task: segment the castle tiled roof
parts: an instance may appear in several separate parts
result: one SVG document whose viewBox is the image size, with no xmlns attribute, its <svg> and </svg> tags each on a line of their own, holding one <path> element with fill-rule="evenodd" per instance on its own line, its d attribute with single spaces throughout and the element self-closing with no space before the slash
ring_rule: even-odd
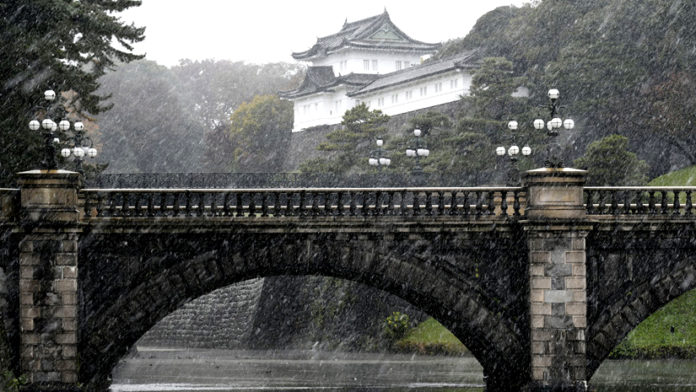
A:
<svg viewBox="0 0 696 392">
<path fill-rule="evenodd" d="M 306 51 L 293 53 L 293 58 L 300 60 L 306 60 L 327 55 L 340 49 L 351 47 L 356 48 L 400 51 L 416 53 L 432 53 L 442 45 L 426 43 L 412 39 L 395 26 L 386 11 L 382 14 L 350 23 L 346 22 L 338 33 L 318 38 L 316 44 Z"/>
<path fill-rule="evenodd" d="M 417 66 L 411 67 L 398 71 L 382 75 L 370 83 L 365 85 L 361 88 L 348 93 L 349 96 L 358 97 L 375 91 L 421 79 L 457 69 L 469 69 L 478 67 L 477 52 L 472 50 L 452 57 L 436 61 L 428 62 Z"/>
<path fill-rule="evenodd" d="M 349 92 L 360 88 L 370 83 L 380 76 L 376 74 L 366 74 L 352 73 L 347 75 L 335 76 L 331 66 L 314 66 L 308 68 L 303 83 L 296 90 L 278 93 L 282 98 L 296 98 L 320 92 L 330 91 L 334 88 L 340 85 L 347 86 Z"/>
</svg>

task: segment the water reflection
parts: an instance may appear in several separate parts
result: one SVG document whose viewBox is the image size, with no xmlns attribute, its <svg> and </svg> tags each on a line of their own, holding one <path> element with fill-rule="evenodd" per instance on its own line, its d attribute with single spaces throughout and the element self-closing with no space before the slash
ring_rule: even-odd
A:
<svg viewBox="0 0 696 392">
<path fill-rule="evenodd" d="M 340 391 L 479 392 L 483 391 L 482 368 L 473 357 L 436 357 L 392 354 L 332 353 L 305 351 L 262 352 L 256 351 L 141 349 L 137 354 L 122 361 L 114 371 L 112 392 L 263 391 L 296 390 L 301 391 Z M 592 379 L 591 390 L 601 392 L 645 392 L 650 391 L 671 392 L 696 391 L 696 360 L 663 360 L 659 361 L 606 361 Z"/>
</svg>

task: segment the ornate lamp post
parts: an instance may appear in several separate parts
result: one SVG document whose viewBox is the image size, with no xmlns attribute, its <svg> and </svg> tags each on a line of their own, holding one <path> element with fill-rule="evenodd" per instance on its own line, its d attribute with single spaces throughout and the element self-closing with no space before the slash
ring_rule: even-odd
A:
<svg viewBox="0 0 696 392">
<path fill-rule="evenodd" d="M 559 90 L 555 89 L 550 89 L 547 94 L 549 98 L 549 103 L 547 107 L 550 113 L 551 120 L 545 121 L 542 119 L 536 119 L 534 122 L 535 129 L 540 130 L 547 129 L 547 134 L 550 140 L 547 156 L 545 163 L 546 167 L 553 168 L 560 168 L 564 166 L 560 154 L 560 146 L 557 140 L 561 126 L 568 130 L 574 129 L 575 122 L 570 118 L 563 120 L 560 115 L 560 111 L 565 106 L 560 106 L 558 101 L 560 96 Z"/>
<path fill-rule="evenodd" d="M 384 142 L 383 139 L 380 138 L 376 140 L 377 149 L 372 151 L 369 160 L 368 158 L 368 163 L 372 166 L 376 166 L 380 172 L 383 166 L 389 166 L 391 163 L 391 158 L 386 157 L 386 153 L 382 147 Z"/>
<path fill-rule="evenodd" d="M 518 166 L 518 154 L 521 152 L 523 156 L 527 156 L 531 155 L 532 151 L 530 147 L 526 144 L 521 150 L 517 145 L 513 144 L 507 149 L 503 146 L 496 147 L 496 155 L 501 158 L 507 153 L 510 160 L 510 166 L 507 175 L 506 182 L 508 186 L 518 186 L 520 183 L 520 176 Z M 519 125 L 515 120 L 508 122 L 508 129 L 512 131 L 516 131 Z"/>
<path fill-rule="evenodd" d="M 55 157 L 56 153 L 55 143 L 59 142 L 58 138 L 55 136 L 55 132 L 58 128 L 58 126 L 51 118 L 53 114 L 55 107 L 53 103 L 56 97 L 56 93 L 52 90 L 46 90 L 44 93 L 45 104 L 38 107 L 44 111 L 44 117 L 40 123 L 38 119 L 34 119 L 29 122 L 29 129 L 33 131 L 41 131 L 44 138 L 44 157 L 41 163 L 41 169 L 48 170 L 57 170 L 57 165 Z"/>
<path fill-rule="evenodd" d="M 76 168 L 77 172 L 84 175 L 84 172 L 82 164 L 85 157 L 95 158 L 97 155 L 97 150 L 93 146 L 92 139 L 84 134 L 84 126 L 82 122 L 75 122 L 73 128 L 74 129 L 73 136 L 69 139 L 72 143 L 72 148 L 63 148 L 61 151 L 61 155 L 66 158 L 73 156 L 76 163 Z M 59 124 L 59 128 L 63 131 L 68 131 L 70 128 L 70 122 L 67 120 L 62 120 Z"/>
<path fill-rule="evenodd" d="M 419 176 L 423 174 L 423 170 L 420 161 L 421 157 L 428 157 L 430 152 L 426 147 L 424 141 L 423 143 L 421 139 L 422 133 L 420 129 L 414 129 L 413 133 L 415 137 L 414 136 L 413 143 L 413 147 L 407 149 L 405 154 L 409 157 L 414 157 L 416 160 L 416 165 L 413 171 L 413 175 Z"/>
</svg>

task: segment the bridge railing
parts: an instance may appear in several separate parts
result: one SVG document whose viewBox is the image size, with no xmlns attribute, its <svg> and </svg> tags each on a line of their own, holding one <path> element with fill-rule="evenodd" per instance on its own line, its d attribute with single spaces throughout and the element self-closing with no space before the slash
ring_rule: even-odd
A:
<svg viewBox="0 0 696 392">
<path fill-rule="evenodd" d="M 303 216 L 451 216 L 507 218 L 521 216 L 524 212 L 524 193 L 520 187 L 499 187 L 495 188 L 326 188 L 262 189 L 84 189 L 79 192 L 85 219 L 137 217 L 280 217 Z"/>
<path fill-rule="evenodd" d="M 14 219 L 19 208 L 20 189 L 4 188 L 0 188 L 0 221 L 9 221 Z"/>
<path fill-rule="evenodd" d="M 696 197 L 696 187 L 584 187 L 584 201 L 586 209 L 588 215 L 608 215 L 617 216 L 622 215 L 689 216 L 694 214 L 694 197 Z"/>
</svg>

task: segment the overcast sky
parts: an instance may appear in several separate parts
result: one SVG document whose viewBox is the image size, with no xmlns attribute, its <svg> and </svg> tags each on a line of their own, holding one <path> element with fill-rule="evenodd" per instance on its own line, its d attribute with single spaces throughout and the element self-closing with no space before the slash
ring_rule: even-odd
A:
<svg viewBox="0 0 696 392">
<path fill-rule="evenodd" d="M 146 28 L 146 40 L 136 46 L 136 53 L 147 53 L 147 58 L 168 66 L 176 65 L 180 59 L 187 58 L 196 60 L 209 59 L 239 60 L 254 63 L 279 62 L 294 62 L 290 53 L 307 50 L 316 42 L 316 38 L 338 32 L 346 19 L 353 21 L 381 13 L 386 8 L 395 24 L 414 39 L 427 42 L 441 42 L 466 35 L 481 15 L 501 5 L 522 5 L 529 0 L 432 0 L 424 1 L 402 0 L 297 0 L 293 1 L 283 0 L 143 0 L 143 4 L 120 14 L 124 20 Z"/>
</svg>

